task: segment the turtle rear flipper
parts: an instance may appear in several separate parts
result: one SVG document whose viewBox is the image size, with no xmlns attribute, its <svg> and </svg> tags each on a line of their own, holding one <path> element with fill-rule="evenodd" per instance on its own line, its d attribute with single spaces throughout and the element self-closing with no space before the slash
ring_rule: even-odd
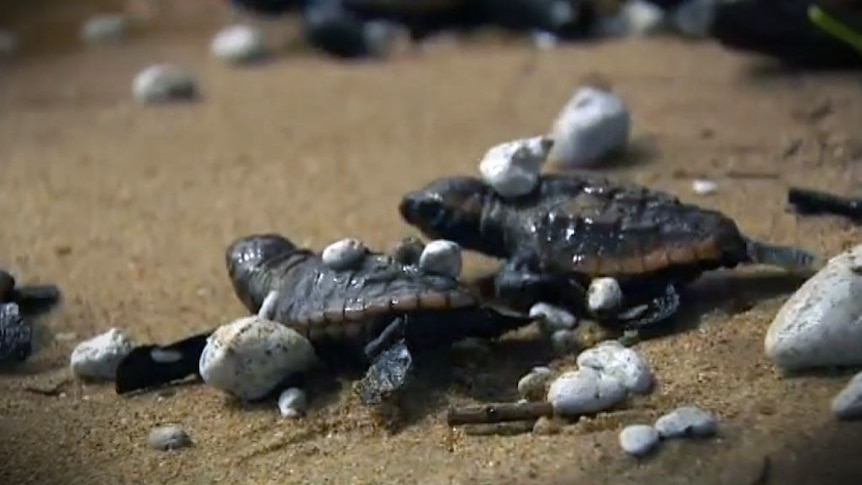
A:
<svg viewBox="0 0 862 485">
<path fill-rule="evenodd" d="M 750 263 L 775 266 L 783 268 L 789 271 L 814 271 L 822 267 L 823 261 L 815 254 L 801 249 L 788 246 L 775 245 L 751 239 L 746 239 L 746 252 Z"/>
<path fill-rule="evenodd" d="M 117 394 L 123 394 L 168 384 L 183 379 L 192 375 L 199 375 L 199 362 L 209 336 L 212 332 L 198 334 L 166 346 L 150 345 L 144 345 L 136 347 L 125 357 L 121 360 L 116 371 L 115 388 Z"/>
</svg>

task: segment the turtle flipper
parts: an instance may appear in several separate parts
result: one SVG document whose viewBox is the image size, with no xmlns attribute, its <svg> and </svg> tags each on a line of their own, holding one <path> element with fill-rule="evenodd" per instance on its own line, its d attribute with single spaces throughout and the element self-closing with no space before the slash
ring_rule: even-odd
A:
<svg viewBox="0 0 862 485">
<path fill-rule="evenodd" d="M 533 270 L 528 266 L 513 259 L 501 266 L 494 279 L 494 290 L 496 298 L 515 308 L 530 309 L 534 303 L 545 302 L 569 308 L 578 309 L 582 308 L 586 291 L 577 281 L 565 275 L 560 275 Z"/>
<path fill-rule="evenodd" d="M 21 309 L 22 313 L 28 315 L 35 315 L 45 313 L 49 311 L 59 303 L 62 297 L 60 289 L 55 285 L 27 285 L 16 288 L 11 291 L 11 300 L 17 303 Z"/>
<path fill-rule="evenodd" d="M 144 345 L 136 347 L 126 356 L 121 360 L 116 370 L 115 387 L 117 394 L 125 394 L 131 392 L 168 384 L 192 375 L 199 375 L 199 361 L 211 332 L 198 334 L 166 346 L 150 345 Z"/>
<path fill-rule="evenodd" d="M 13 362 L 22 362 L 28 358 L 32 352 L 32 330 L 30 326 L 21 315 L 17 303 L 0 303 L 0 362 L 4 363 Z"/>
<path fill-rule="evenodd" d="M 823 262 L 813 253 L 797 248 L 787 246 L 775 245 L 747 238 L 746 241 L 746 249 L 747 255 L 751 263 L 775 266 L 781 267 L 791 271 L 796 271 L 815 270 L 822 266 Z"/>
<path fill-rule="evenodd" d="M 413 358 L 404 338 L 402 338 L 378 354 L 369 368 L 364 378 L 357 383 L 357 390 L 360 397 L 365 404 L 379 404 L 389 395 L 403 387 L 409 376 L 413 365 Z"/>
<path fill-rule="evenodd" d="M 666 320 L 676 314 L 680 307 L 680 297 L 676 287 L 672 284 L 668 284 L 663 294 L 653 297 L 651 300 L 644 304 L 632 307 L 619 313 L 617 316 L 618 321 L 627 329 L 624 337 L 627 341 L 637 339 L 637 334 L 639 330 Z"/>
</svg>

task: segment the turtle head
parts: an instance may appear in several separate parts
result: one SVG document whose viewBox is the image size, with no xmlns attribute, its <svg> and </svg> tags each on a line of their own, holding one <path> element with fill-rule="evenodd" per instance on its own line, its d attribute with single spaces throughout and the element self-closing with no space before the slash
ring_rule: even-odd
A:
<svg viewBox="0 0 862 485">
<path fill-rule="evenodd" d="M 495 209 L 486 205 L 493 204 L 493 190 L 479 178 L 463 176 L 439 179 L 432 182 L 420 190 L 409 193 L 403 197 L 399 207 L 399 211 L 403 219 L 409 224 L 416 227 L 427 237 L 435 239 L 446 239 L 455 242 L 466 249 L 474 250 L 496 256 L 503 250 L 502 234 L 489 216 Z"/>
<path fill-rule="evenodd" d="M 279 234 L 259 234 L 240 238 L 231 243 L 226 250 L 226 263 L 230 279 L 237 295 L 251 312 L 257 312 L 263 300 L 269 292 L 269 279 L 266 274 L 274 261 L 298 250 L 297 246 L 292 242 Z"/>
</svg>

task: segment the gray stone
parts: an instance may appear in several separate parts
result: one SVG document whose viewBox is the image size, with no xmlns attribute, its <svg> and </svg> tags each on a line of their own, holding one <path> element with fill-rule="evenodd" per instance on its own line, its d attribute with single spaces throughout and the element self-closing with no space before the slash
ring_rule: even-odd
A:
<svg viewBox="0 0 862 485">
<path fill-rule="evenodd" d="M 836 418 L 844 420 L 850 420 L 862 418 L 862 371 L 853 377 L 847 384 L 833 399 L 831 403 L 831 409 Z"/>
<path fill-rule="evenodd" d="M 832 258 L 821 270 L 802 285 L 785 303 L 777 313 L 767 332 L 764 343 L 766 353 L 783 371 L 797 371 L 811 368 L 857 366 L 862 364 L 862 275 L 858 274 L 862 266 L 862 244 Z"/>
<path fill-rule="evenodd" d="M 700 438 L 713 436 L 717 432 L 718 426 L 718 421 L 712 414 L 695 406 L 682 406 L 656 420 L 655 427 L 661 437 L 667 439 L 685 437 L 696 437 Z"/>
<path fill-rule="evenodd" d="M 659 433 L 652 426 L 640 424 L 626 426 L 619 434 L 619 442 L 622 449 L 628 454 L 638 457 L 643 456 L 650 452 L 659 444 L 660 440 Z"/>
<path fill-rule="evenodd" d="M 550 385 L 546 399 L 552 404 L 557 414 L 561 416 L 576 416 L 606 410 L 622 402 L 626 396 L 626 388 L 616 379 L 590 368 L 582 368 L 578 370 L 566 372 L 553 381 Z"/>
<path fill-rule="evenodd" d="M 172 450 L 191 446 L 192 442 L 188 434 L 181 428 L 177 426 L 168 425 L 155 428 L 150 432 L 148 439 L 148 445 L 152 448 L 163 451 Z"/>
</svg>

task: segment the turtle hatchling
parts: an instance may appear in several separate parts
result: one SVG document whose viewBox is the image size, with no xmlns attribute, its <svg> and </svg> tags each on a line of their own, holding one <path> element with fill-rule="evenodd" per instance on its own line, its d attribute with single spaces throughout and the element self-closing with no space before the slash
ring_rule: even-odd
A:
<svg viewBox="0 0 862 485">
<path fill-rule="evenodd" d="M 58 303 L 60 299 L 60 290 L 54 285 L 31 285 L 18 287 L 14 277 L 5 270 L 0 269 L 0 363 L 13 362 L 23 362 L 32 354 L 32 329 L 25 317 L 46 311 Z"/>
<path fill-rule="evenodd" d="M 526 311 L 535 303 L 543 302 L 560 305 L 579 315 L 591 316 L 600 322 L 632 330 L 662 321 L 675 314 L 680 305 L 678 288 L 697 279 L 705 271 L 747 264 L 773 265 L 792 271 L 812 271 L 819 262 L 815 255 L 800 249 L 769 244 L 746 237 L 731 218 L 719 212 L 684 203 L 672 195 L 636 185 L 619 183 L 597 176 L 569 173 L 543 175 L 532 192 L 516 198 L 504 199 L 479 178 L 463 176 L 438 179 L 420 190 L 404 195 L 399 207 L 402 218 L 430 238 L 443 238 L 456 242 L 464 248 L 504 260 L 493 281 L 495 296 L 519 311 Z M 612 277 L 619 283 L 623 296 L 618 308 L 592 309 L 587 305 L 586 289 L 595 278 Z"/>
<path fill-rule="evenodd" d="M 297 246 L 285 237 L 275 234 L 260 234 L 241 238 L 233 242 L 225 252 L 228 272 L 236 294 L 250 312 L 285 325 L 308 337 L 321 361 L 331 364 L 358 363 L 368 369 L 357 390 L 365 403 L 375 403 L 402 386 L 412 366 L 414 352 L 452 343 L 467 337 L 494 338 L 508 331 L 532 323 L 528 316 L 503 313 L 482 306 L 475 295 L 452 276 L 423 272 L 418 266 L 402 264 L 389 255 L 370 251 L 352 267 L 336 269 L 324 264 L 321 253 Z M 133 350 L 120 364 L 117 371 L 116 391 L 123 393 L 163 384 L 198 373 L 198 361 L 211 331 L 167 346 L 146 345 Z M 183 356 L 168 363 L 153 356 L 155 350 L 177 352 Z"/>
</svg>

